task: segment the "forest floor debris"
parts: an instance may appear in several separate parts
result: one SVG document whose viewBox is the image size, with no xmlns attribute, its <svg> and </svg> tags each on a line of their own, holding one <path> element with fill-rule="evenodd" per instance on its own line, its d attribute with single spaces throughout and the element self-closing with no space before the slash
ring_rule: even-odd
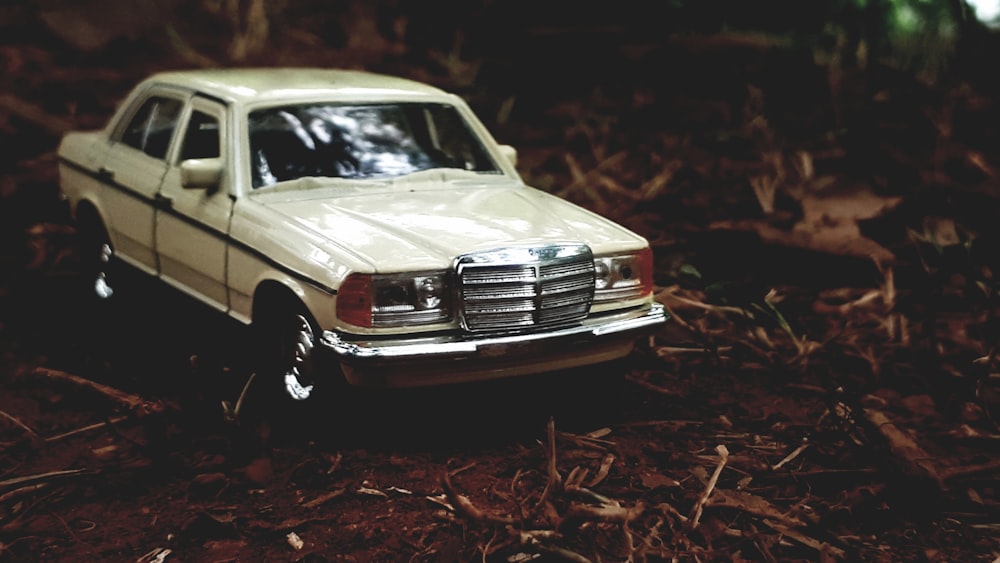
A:
<svg viewBox="0 0 1000 563">
<path fill-rule="evenodd" d="M 72 228 L 56 194 L 55 144 L 66 129 L 100 127 L 130 85 L 156 69 L 204 62 L 211 38 L 190 44 L 173 28 L 168 50 L 154 61 L 116 49 L 114 61 L 59 50 L 67 47 L 45 33 L 1 50 L 11 91 L 0 97 L 0 135 L 11 141 L 0 189 L 0 561 L 54 559 L 168 561 L 219 560 L 607 561 L 644 560 L 997 561 L 1000 556 L 1000 463 L 1000 355 L 998 351 L 996 155 L 989 152 L 995 103 L 963 83 L 938 92 L 895 71 L 854 74 L 820 67 L 779 41 L 747 58 L 724 56 L 744 43 L 739 34 L 684 39 L 701 47 L 679 54 L 655 44 L 620 49 L 615 78 L 593 75 L 550 93 L 565 74 L 538 75 L 522 84 L 490 84 L 489 65 L 435 50 L 439 74 L 397 54 L 364 51 L 365 60 L 463 89 L 505 142 L 516 143 L 525 180 L 623 222 L 652 240 L 657 254 L 657 299 L 669 308 L 673 321 L 624 363 L 530 380 L 469 388 L 382 395 L 358 394 L 284 420 L 266 420 L 253 406 L 253 387 L 227 342 L 241 337 L 185 302 L 156 293 L 113 331 L 73 302 Z M 249 63 L 354 63 L 350 49 L 312 48 L 305 62 L 301 44 L 322 45 L 319 35 L 303 30 Z M 786 92 L 758 85 L 768 70 L 782 76 L 814 76 L 822 87 L 812 94 L 797 83 L 793 95 L 808 121 L 785 111 Z M 710 85 L 665 73 L 677 60 L 734 80 Z M 811 123 L 795 144 L 778 130 L 777 120 Z M 854 102 L 831 92 L 868 91 L 878 84 L 876 99 Z M 929 115 L 936 134 L 925 146 L 916 142 Z M 30 3 L 4 13 L 30 20 Z"/>
</svg>

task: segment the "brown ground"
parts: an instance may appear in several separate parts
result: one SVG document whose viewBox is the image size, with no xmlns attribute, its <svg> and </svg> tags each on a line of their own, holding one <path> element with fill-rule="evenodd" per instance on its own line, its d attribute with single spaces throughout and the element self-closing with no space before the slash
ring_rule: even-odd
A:
<svg viewBox="0 0 1000 563">
<path fill-rule="evenodd" d="M 0 560 L 254 561 L 259 560 L 525 561 L 530 560 L 857 560 L 997 561 L 1000 557 L 1000 359 L 997 355 L 997 111 L 987 84 L 958 80 L 930 85 L 893 69 L 843 70 L 756 35 L 697 36 L 627 45 L 603 29 L 583 38 L 568 30 L 536 29 L 515 37 L 538 49 L 532 57 L 501 49 L 474 59 L 455 47 L 383 39 L 363 12 L 330 47 L 314 20 L 271 19 L 272 48 L 254 54 L 254 18 L 221 47 L 180 24 L 165 40 L 91 31 L 52 31 L 69 21 L 15 2 L 2 11 L 20 30 L 1 49 L 0 131 L 4 148 L 0 198 Z M 344 396 L 299 412 L 275 412 L 252 386 L 237 419 L 228 416 L 247 378 L 240 347 L 245 331 L 160 287 L 142 283 L 113 311 L 83 310 L 73 288 L 72 229 L 56 196 L 54 145 L 65 129 L 99 126 L 132 84 L 153 70 L 235 60 L 256 64 L 314 64 L 362 67 L 427 79 L 468 96 L 500 140 L 519 146 L 525 180 L 624 222 L 651 239 L 657 252 L 659 298 L 675 318 L 626 362 L 543 377 L 483 385 L 394 393 L 346 391 Z M 593 73 L 572 66 L 572 52 L 593 63 Z"/>
</svg>

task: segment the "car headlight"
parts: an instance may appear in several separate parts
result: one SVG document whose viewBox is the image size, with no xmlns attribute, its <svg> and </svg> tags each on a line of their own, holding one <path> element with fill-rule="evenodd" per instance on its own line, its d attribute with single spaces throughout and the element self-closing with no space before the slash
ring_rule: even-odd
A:
<svg viewBox="0 0 1000 563">
<path fill-rule="evenodd" d="M 651 294 L 653 289 L 653 257 L 651 249 L 647 248 L 637 252 L 619 255 L 595 257 L 595 289 L 594 304 L 601 304 L 616 301 L 630 300 Z"/>
<path fill-rule="evenodd" d="M 353 325 L 367 328 L 392 327 L 433 324 L 448 321 L 451 317 L 450 289 L 447 275 L 439 272 L 432 273 L 375 275 L 369 274 L 352 274 L 342 283 L 337 296 L 337 316 L 343 321 Z"/>
</svg>

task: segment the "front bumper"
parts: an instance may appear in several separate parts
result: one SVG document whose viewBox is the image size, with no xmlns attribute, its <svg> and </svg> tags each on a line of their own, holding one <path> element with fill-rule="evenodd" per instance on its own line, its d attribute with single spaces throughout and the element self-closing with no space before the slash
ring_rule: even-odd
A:
<svg viewBox="0 0 1000 563">
<path fill-rule="evenodd" d="M 580 325 L 541 332 L 495 336 L 479 336 L 464 334 L 454 334 L 384 340 L 380 339 L 349 338 L 332 331 L 324 331 L 320 344 L 337 355 L 348 383 L 368 387 L 411 387 L 466 382 L 552 371 L 609 361 L 626 356 L 631 352 L 638 337 L 647 334 L 666 322 L 668 317 L 663 306 L 657 302 L 647 306 L 616 313 L 597 315 L 584 320 Z"/>
</svg>

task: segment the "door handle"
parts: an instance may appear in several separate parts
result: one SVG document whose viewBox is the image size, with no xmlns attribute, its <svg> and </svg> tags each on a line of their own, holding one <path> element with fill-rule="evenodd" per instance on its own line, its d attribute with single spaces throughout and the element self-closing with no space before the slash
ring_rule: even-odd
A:
<svg viewBox="0 0 1000 563">
<path fill-rule="evenodd" d="M 154 202 L 157 208 L 168 209 L 172 207 L 173 202 L 173 198 L 172 198 L 161 193 L 157 193 L 154 198 Z"/>
<path fill-rule="evenodd" d="M 115 175 L 114 171 L 105 167 L 101 167 L 98 171 L 98 177 L 103 181 L 110 182 L 114 180 Z"/>
</svg>

